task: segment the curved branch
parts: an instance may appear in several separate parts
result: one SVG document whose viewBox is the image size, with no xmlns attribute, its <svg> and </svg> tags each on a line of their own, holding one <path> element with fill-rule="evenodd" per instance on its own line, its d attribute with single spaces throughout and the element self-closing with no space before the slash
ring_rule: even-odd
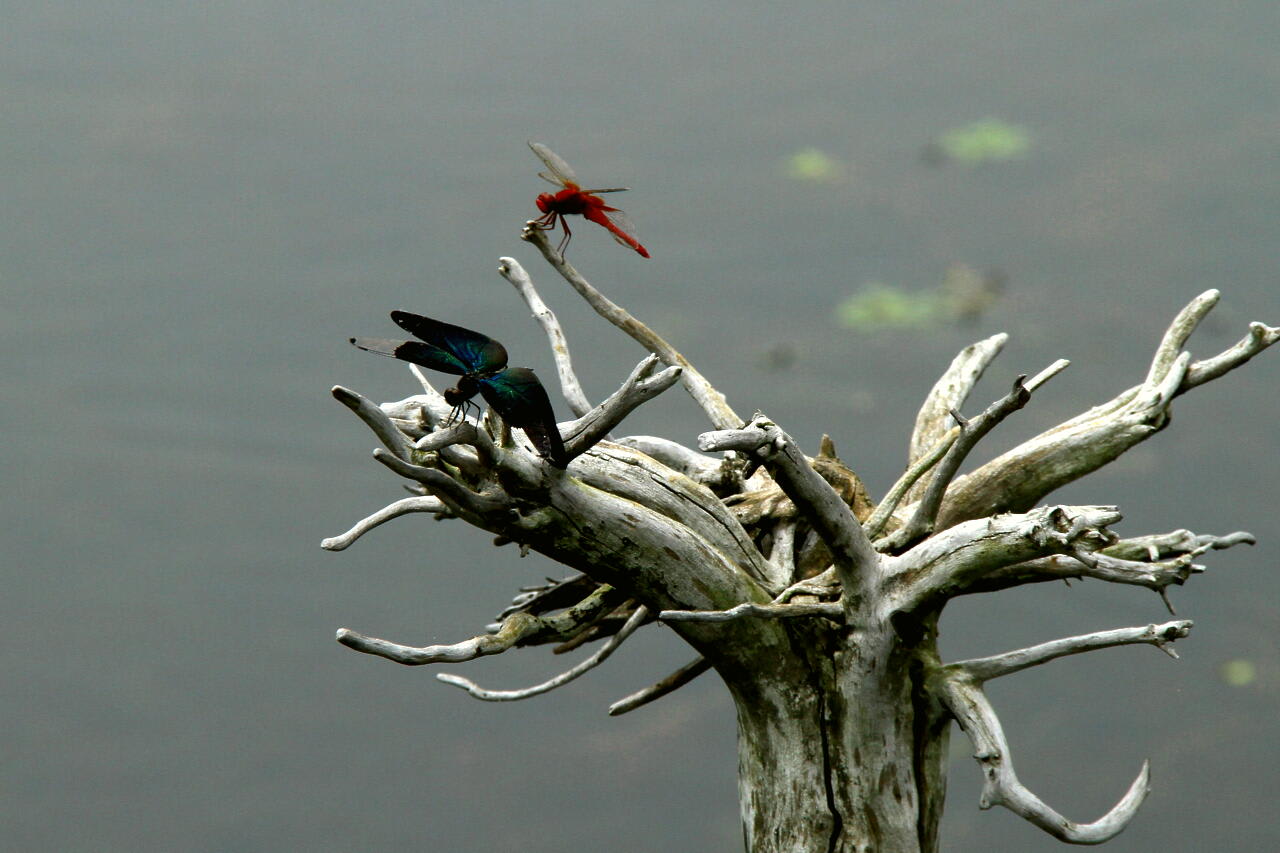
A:
<svg viewBox="0 0 1280 853">
<path fill-rule="evenodd" d="M 956 671 L 934 681 L 936 693 L 971 739 L 975 749 L 974 757 L 983 768 L 985 779 L 979 804 L 984 810 L 996 805 L 1003 805 L 1026 820 L 1062 841 L 1080 844 L 1097 844 L 1107 841 L 1122 831 L 1134 816 L 1150 790 L 1148 762 L 1144 761 L 1140 773 L 1117 804 L 1101 818 L 1091 823 L 1077 823 L 1067 819 L 1052 809 L 1021 783 L 1015 774 L 1011 753 L 999 719 L 979 683 Z"/>
<path fill-rule="evenodd" d="M 513 285 L 545 332 L 554 358 L 563 395 L 570 409 L 578 418 L 584 415 L 592 408 L 574 372 L 566 338 L 554 313 L 547 307 L 536 290 L 528 274 L 514 258 L 500 257 L 499 273 Z"/>
<path fill-rule="evenodd" d="M 505 511 L 508 505 L 506 500 L 487 494 L 475 493 L 443 472 L 403 461 L 379 447 L 373 454 L 374 458 L 401 476 L 420 482 L 456 512 L 476 517 L 482 517 Z"/>
<path fill-rule="evenodd" d="M 546 259 L 584 299 L 597 313 L 638 342 L 647 350 L 659 356 L 666 364 L 683 368 L 682 380 L 687 390 L 707 415 L 713 426 L 722 429 L 733 428 L 743 423 L 743 419 L 736 415 L 723 396 L 693 366 L 683 355 L 656 333 L 598 291 L 550 245 L 545 231 L 537 227 L 535 222 L 528 222 L 521 237 L 536 246 Z"/>
<path fill-rule="evenodd" d="M 572 681 L 604 662 L 627 638 L 649 619 L 649 611 L 642 605 L 632 615 L 624 626 L 591 656 L 571 669 L 540 684 L 517 690 L 491 690 L 480 687 L 470 680 L 460 676 L 444 673 L 437 674 L 437 679 L 465 690 L 473 697 L 485 701 L 514 701 L 528 698 L 548 692 Z"/>
<path fill-rule="evenodd" d="M 386 522 L 406 514 L 424 512 L 432 513 L 439 517 L 448 515 L 449 511 L 441 500 L 433 496 L 412 496 L 395 502 L 362 519 L 346 532 L 341 535 L 324 539 L 321 543 L 322 549 L 333 551 L 343 551 L 366 533 Z"/>
<path fill-rule="evenodd" d="M 410 457 L 410 447 L 407 437 L 392 421 L 386 412 L 379 406 L 358 393 L 342 386 L 334 386 L 331 390 L 332 396 L 356 414 L 374 433 L 387 449 L 399 459 L 406 460 Z"/>
</svg>

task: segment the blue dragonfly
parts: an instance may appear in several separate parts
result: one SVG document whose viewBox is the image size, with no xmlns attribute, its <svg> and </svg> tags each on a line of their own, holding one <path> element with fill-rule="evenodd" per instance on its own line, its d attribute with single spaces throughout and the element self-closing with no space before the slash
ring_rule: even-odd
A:
<svg viewBox="0 0 1280 853">
<path fill-rule="evenodd" d="M 445 401 L 454 408 L 450 421 L 468 406 L 477 392 L 509 425 L 522 429 L 543 457 L 556 467 L 565 468 L 568 460 L 547 392 L 531 369 L 523 367 L 507 367 L 507 351 L 501 343 L 481 333 L 406 311 L 393 311 L 390 316 L 396 324 L 420 340 L 405 341 L 351 337 L 350 342 L 360 349 L 460 377 L 455 386 L 442 392 Z"/>
</svg>

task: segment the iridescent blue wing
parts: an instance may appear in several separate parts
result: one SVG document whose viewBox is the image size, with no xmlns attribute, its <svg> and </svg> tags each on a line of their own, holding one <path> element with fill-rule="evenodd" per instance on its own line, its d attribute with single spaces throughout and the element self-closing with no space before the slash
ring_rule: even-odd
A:
<svg viewBox="0 0 1280 853">
<path fill-rule="evenodd" d="M 416 341 L 404 341 L 363 338 L 351 338 L 350 343 L 365 351 L 396 358 L 446 373 L 457 375 L 463 375 L 470 372 L 460 359 L 447 351 L 429 344 Z"/>
<path fill-rule="evenodd" d="M 489 405 L 510 425 L 522 429 L 530 439 L 541 455 L 557 467 L 564 468 L 569 463 L 548 395 L 533 371 L 527 368 L 518 367 L 508 369 L 479 381 L 480 393 Z"/>
<path fill-rule="evenodd" d="M 468 373 L 481 373 L 499 370 L 507 365 L 507 352 L 499 342 L 478 332 L 405 311 L 393 311 L 390 316 L 398 326 L 440 352 L 440 360 L 456 364 L 458 369 L 445 372 Z"/>
</svg>

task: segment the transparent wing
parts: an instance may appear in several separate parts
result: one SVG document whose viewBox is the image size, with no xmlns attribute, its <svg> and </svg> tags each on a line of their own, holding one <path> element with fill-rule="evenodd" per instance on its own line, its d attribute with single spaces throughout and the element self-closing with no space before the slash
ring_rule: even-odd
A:
<svg viewBox="0 0 1280 853">
<path fill-rule="evenodd" d="M 453 354 L 441 348 L 417 341 L 402 341 L 382 339 L 358 338 L 350 338 L 350 343 L 365 351 L 398 359 L 453 375 L 464 375 L 471 372 L 471 368 Z"/>
<path fill-rule="evenodd" d="M 554 184 L 565 185 L 570 183 L 577 184 L 578 180 L 572 168 L 560 157 L 543 144 L 530 141 L 528 145 L 548 169 L 549 173 L 539 173 L 540 176 Z"/>
</svg>

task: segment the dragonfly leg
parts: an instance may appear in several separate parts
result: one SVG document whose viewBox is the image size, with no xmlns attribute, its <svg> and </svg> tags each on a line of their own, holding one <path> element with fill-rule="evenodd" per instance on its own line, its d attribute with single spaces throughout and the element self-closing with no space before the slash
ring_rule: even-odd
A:
<svg viewBox="0 0 1280 853">
<path fill-rule="evenodd" d="M 557 251 L 563 260 L 565 250 L 571 238 L 572 234 L 566 217 L 562 215 L 560 218 L 560 223 L 564 231 L 564 235 L 557 248 Z"/>
</svg>

